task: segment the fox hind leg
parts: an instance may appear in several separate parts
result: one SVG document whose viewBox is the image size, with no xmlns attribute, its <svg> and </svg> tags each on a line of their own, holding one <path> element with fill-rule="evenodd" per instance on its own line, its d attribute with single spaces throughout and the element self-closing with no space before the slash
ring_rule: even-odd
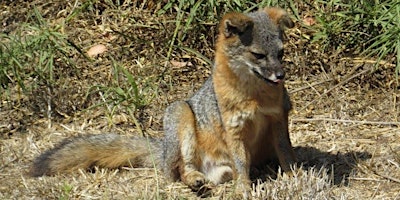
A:
<svg viewBox="0 0 400 200">
<path fill-rule="evenodd" d="M 193 190 L 199 190 L 205 183 L 205 175 L 199 171 L 200 161 L 196 151 L 197 146 L 196 127 L 196 122 L 194 114 L 191 108 L 186 102 L 181 101 L 171 104 L 167 109 L 164 118 L 164 125 L 165 137 L 166 139 L 164 143 L 165 151 L 170 152 L 173 148 L 179 158 L 177 163 L 181 180 Z M 171 159 L 164 159 L 168 162 Z"/>
</svg>

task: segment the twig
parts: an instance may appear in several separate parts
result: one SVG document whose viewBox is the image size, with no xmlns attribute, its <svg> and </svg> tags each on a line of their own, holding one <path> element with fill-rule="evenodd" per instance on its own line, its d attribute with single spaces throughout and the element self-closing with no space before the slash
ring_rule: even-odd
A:
<svg viewBox="0 0 400 200">
<path fill-rule="evenodd" d="M 376 175 L 380 177 L 384 178 L 393 182 L 398 183 L 400 184 L 400 179 L 396 178 L 386 175 L 379 173 L 372 167 L 374 166 L 371 166 L 371 164 L 368 166 L 365 167 L 370 171 L 371 171 Z M 364 173 L 368 174 L 368 172 L 367 172 L 361 168 L 359 167 L 360 170 Z"/>
<path fill-rule="evenodd" d="M 359 177 L 361 178 L 357 177 L 348 177 L 348 179 L 362 181 L 374 181 L 381 182 L 385 180 L 371 178 L 367 178 Z"/>
<path fill-rule="evenodd" d="M 379 173 L 375 170 L 371 169 L 371 171 L 372 171 L 377 175 L 381 177 L 389 180 L 400 184 L 400 179 L 399 179 L 389 176 Z"/>
<path fill-rule="evenodd" d="M 376 64 L 383 65 L 387 67 L 394 67 L 397 65 L 388 62 L 386 61 L 380 60 L 382 61 L 373 60 L 360 57 L 355 57 L 357 58 L 350 58 L 354 63 L 372 64 Z M 349 58 L 342 58 L 341 60 L 349 60 Z"/>
<path fill-rule="evenodd" d="M 342 81 L 331 88 L 323 93 L 319 98 L 316 98 L 308 103 L 306 106 L 302 107 L 299 111 L 302 111 L 303 110 L 312 104 L 314 104 L 316 100 L 320 99 L 321 97 L 321 96 L 325 95 L 329 93 L 338 87 L 339 87 L 345 84 L 350 81 L 350 80 L 363 74 L 371 70 L 372 69 L 367 68 L 360 72 L 352 76 L 351 76 L 343 81 Z M 358 68 L 357 66 L 356 68 Z"/>
<path fill-rule="evenodd" d="M 297 122 L 304 122 L 321 121 L 325 121 L 343 123 L 348 123 L 361 124 L 380 125 L 386 125 L 391 126 L 395 125 L 400 126 L 400 122 L 394 122 L 376 121 L 369 121 L 351 120 L 340 119 L 326 118 L 292 118 L 292 121 Z"/>
<path fill-rule="evenodd" d="M 294 93 L 310 88 L 315 86 L 318 85 L 328 82 L 333 81 L 333 80 L 331 77 L 330 79 L 324 80 L 317 82 L 315 82 L 306 86 L 305 86 L 291 90 L 292 91 L 289 91 L 290 94 Z"/>
</svg>

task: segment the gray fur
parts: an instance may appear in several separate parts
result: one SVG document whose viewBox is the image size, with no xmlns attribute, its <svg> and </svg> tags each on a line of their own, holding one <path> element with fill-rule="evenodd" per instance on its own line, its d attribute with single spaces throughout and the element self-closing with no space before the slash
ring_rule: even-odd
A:
<svg viewBox="0 0 400 200">
<path fill-rule="evenodd" d="M 210 77 L 199 90 L 196 94 L 187 101 L 194 113 L 197 120 L 197 124 L 201 129 L 208 128 L 204 126 L 212 126 L 212 122 L 219 122 L 219 124 L 222 124 L 221 117 L 219 112 L 214 112 L 220 110 L 218 106 L 217 100 L 215 94 L 212 77 Z"/>
</svg>

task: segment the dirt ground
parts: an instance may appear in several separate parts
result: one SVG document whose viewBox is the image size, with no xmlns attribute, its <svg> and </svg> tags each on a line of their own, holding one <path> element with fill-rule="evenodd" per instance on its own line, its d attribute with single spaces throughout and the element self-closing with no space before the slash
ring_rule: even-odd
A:
<svg viewBox="0 0 400 200">
<path fill-rule="evenodd" d="M 190 97 L 210 75 L 211 67 L 200 54 L 212 60 L 216 32 L 215 23 L 207 23 L 191 28 L 183 42 L 173 47 L 169 58 L 170 40 L 174 33 L 176 16 L 172 14 L 156 15 L 155 8 L 137 3 L 115 7 L 100 1 L 67 22 L 68 17 L 77 5 L 63 2 L 43 3 L 39 1 L 1 1 L 0 6 L 1 32 L 12 35 L 22 23 L 34 23 L 29 12 L 36 6 L 50 26 L 61 25 L 60 31 L 85 52 L 95 45 L 106 45 L 107 51 L 89 60 L 77 52 L 71 52 L 70 58 L 75 60 L 75 67 L 70 67 L 60 64 L 56 70 L 57 80 L 49 93 L 42 84 L 28 94 L 22 94 L 16 85 L 11 87 L 8 94 L 1 94 L 0 113 L 0 199 L 194 199 L 199 197 L 183 184 L 166 182 L 161 173 L 150 168 L 127 168 L 115 170 L 98 169 L 93 172 L 81 170 L 74 173 L 46 177 L 32 178 L 26 174 L 34 158 L 63 139 L 77 135 L 110 132 L 126 135 L 144 135 L 156 137 L 162 134 L 161 123 L 163 111 L 170 102 Z M 400 199 L 400 94 L 394 73 L 394 56 L 388 58 L 375 68 L 376 58 L 349 57 L 341 51 L 323 52 L 318 45 L 310 42 L 313 33 L 296 21 L 296 27 L 287 31 L 284 62 L 287 73 L 286 85 L 290 93 L 294 108 L 290 115 L 290 133 L 301 170 L 293 177 L 261 173 L 254 177 L 253 194 L 254 199 Z M 125 109 L 130 102 L 124 102 L 114 107 L 106 103 L 107 94 L 105 90 L 97 90 L 87 95 L 93 85 L 131 87 L 122 75 L 116 79 L 115 62 L 134 75 L 143 102 L 130 113 Z M 233 182 L 213 187 L 211 199 L 233 199 Z"/>
</svg>

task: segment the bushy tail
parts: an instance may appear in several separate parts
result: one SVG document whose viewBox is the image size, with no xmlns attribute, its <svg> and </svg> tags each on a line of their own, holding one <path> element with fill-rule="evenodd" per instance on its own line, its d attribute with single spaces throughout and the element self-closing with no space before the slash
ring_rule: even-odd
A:
<svg viewBox="0 0 400 200">
<path fill-rule="evenodd" d="M 154 163 L 159 166 L 161 154 L 160 142 L 154 139 L 150 139 L 150 146 L 146 138 L 131 138 L 125 137 L 115 134 L 101 134 L 99 135 L 95 135 L 83 136 L 67 139 L 60 143 L 54 148 L 47 151 L 38 157 L 34 162 L 29 172 L 31 176 L 53 175 L 57 173 L 73 171 L 79 169 L 88 169 L 96 166 L 108 168 L 116 168 L 125 166 L 130 167 L 153 167 Z"/>
</svg>

